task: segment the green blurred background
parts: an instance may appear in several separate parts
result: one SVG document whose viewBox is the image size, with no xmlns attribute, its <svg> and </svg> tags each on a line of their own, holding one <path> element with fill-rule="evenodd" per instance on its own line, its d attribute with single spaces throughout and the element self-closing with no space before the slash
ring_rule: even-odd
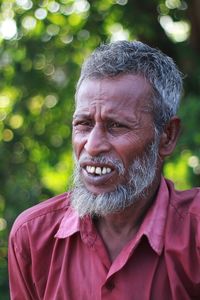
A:
<svg viewBox="0 0 200 300">
<path fill-rule="evenodd" d="M 179 0 L 81 0 L 47 0 L 41 1 L 21 0 L 0 1 L 0 144 L 0 276 L 0 299 L 5 300 L 9 299 L 8 290 L 7 263 L 7 239 L 10 228 L 17 215 L 23 210 L 51 196 L 64 192 L 69 184 L 72 171 L 71 138 L 71 119 L 75 86 L 83 59 L 97 46 L 102 42 L 112 41 L 122 39 L 138 39 L 162 50 L 169 55 L 173 57 L 185 76 L 185 87 L 180 114 L 183 119 L 182 130 L 179 143 L 173 157 L 167 160 L 164 169 L 165 175 L 175 181 L 176 187 L 182 189 L 200 185 L 200 78 L 200 0 L 183 1 Z"/>
</svg>

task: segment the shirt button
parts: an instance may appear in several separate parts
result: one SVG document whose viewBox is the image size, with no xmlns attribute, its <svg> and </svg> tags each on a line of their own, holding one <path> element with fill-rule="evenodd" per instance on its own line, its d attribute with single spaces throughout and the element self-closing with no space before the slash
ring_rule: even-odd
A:
<svg viewBox="0 0 200 300">
<path fill-rule="evenodd" d="M 108 281 L 105 286 L 106 286 L 107 289 L 111 291 L 112 290 L 113 290 L 115 286 L 113 281 Z"/>
</svg>

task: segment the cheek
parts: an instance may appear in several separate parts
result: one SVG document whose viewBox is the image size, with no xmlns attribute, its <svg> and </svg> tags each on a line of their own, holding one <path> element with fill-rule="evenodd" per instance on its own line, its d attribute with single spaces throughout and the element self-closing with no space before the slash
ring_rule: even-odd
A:
<svg viewBox="0 0 200 300">
<path fill-rule="evenodd" d="M 122 157 L 121 155 L 124 164 L 126 168 L 129 168 L 130 166 L 133 162 L 135 155 L 134 151 L 129 150 L 128 152 L 126 151 L 123 152 Z"/>
<path fill-rule="evenodd" d="M 84 147 L 85 143 L 85 139 L 79 135 L 74 133 L 73 131 L 72 136 L 72 144 L 76 158 L 79 158 L 80 155 L 82 150 Z"/>
<path fill-rule="evenodd" d="M 119 139 L 117 143 L 116 142 L 114 147 L 117 154 L 121 159 L 122 160 L 125 167 L 128 168 L 130 167 L 136 157 L 140 156 L 144 150 L 144 145 L 141 145 L 140 140 L 135 138 L 133 139 L 128 138 L 124 139 Z"/>
<path fill-rule="evenodd" d="M 125 167 L 127 168 L 132 160 L 133 160 L 134 154 L 134 148 L 132 144 L 128 143 L 126 142 L 128 141 L 123 141 L 125 142 L 121 142 L 114 145 L 114 148 L 118 157 L 121 159 Z"/>
</svg>

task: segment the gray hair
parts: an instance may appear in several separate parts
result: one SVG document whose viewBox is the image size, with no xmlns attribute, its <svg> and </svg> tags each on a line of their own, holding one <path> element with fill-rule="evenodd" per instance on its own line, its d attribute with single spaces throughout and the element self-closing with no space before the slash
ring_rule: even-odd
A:
<svg viewBox="0 0 200 300">
<path fill-rule="evenodd" d="M 155 129 L 160 133 L 163 131 L 165 125 L 168 123 L 172 116 L 176 115 L 182 93 L 182 78 L 181 74 L 173 60 L 159 50 L 151 47 L 139 41 L 119 41 L 108 44 L 104 44 L 97 48 L 85 61 L 82 67 L 81 74 L 77 86 L 77 92 L 84 79 L 93 79 L 113 77 L 122 74 L 131 74 L 144 76 L 151 86 L 153 91 L 152 104 L 152 109 L 154 116 Z"/>
</svg>

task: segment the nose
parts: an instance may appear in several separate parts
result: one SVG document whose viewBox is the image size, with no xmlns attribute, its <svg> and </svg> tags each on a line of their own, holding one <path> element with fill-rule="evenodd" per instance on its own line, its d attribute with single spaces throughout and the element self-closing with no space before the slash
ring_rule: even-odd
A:
<svg viewBox="0 0 200 300">
<path fill-rule="evenodd" d="M 107 152 L 109 151 L 111 146 L 108 139 L 107 134 L 104 128 L 99 127 L 101 126 L 95 125 L 88 135 L 86 142 L 84 146 L 84 147 L 88 154 L 92 156 L 96 156 L 102 153 Z"/>
</svg>

